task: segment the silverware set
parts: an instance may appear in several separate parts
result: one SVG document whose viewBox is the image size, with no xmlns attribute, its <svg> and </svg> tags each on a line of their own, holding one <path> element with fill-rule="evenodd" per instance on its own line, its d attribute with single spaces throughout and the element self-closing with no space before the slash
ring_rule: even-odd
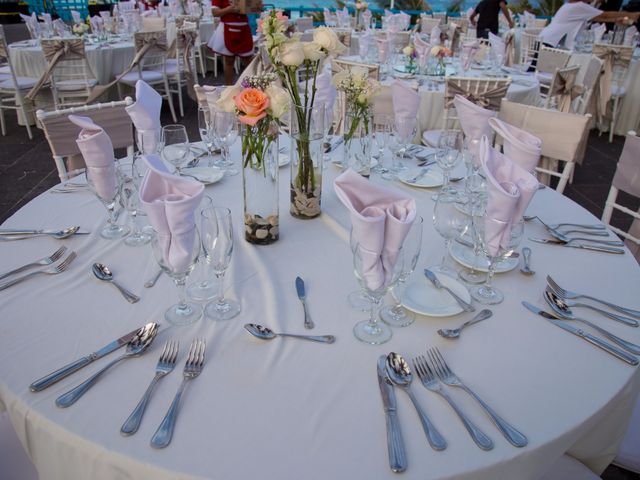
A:
<svg viewBox="0 0 640 480">
<path fill-rule="evenodd" d="M 298 276 L 295 281 L 297 295 L 302 304 L 304 313 L 304 327 L 307 329 L 313 329 L 315 325 L 310 316 L 307 309 L 306 300 L 306 292 L 304 280 Z"/>
<path fill-rule="evenodd" d="M 465 312 L 473 312 L 477 309 L 470 304 L 465 301 L 461 298 L 448 287 L 442 284 L 434 273 L 428 269 L 424 269 L 424 273 L 427 279 L 438 289 L 442 289 L 448 292 Z"/>
<path fill-rule="evenodd" d="M 66 271 L 77 256 L 74 250 L 59 263 L 55 264 L 63 256 L 67 249 L 66 247 L 61 247 L 51 255 L 27 264 L 5 273 L 0 276 L 1 279 L 29 269 L 46 266 L 46 268 L 34 271 L 0 284 L 0 291 L 10 287 L 39 274 L 52 275 L 56 275 Z"/>
<path fill-rule="evenodd" d="M 0 229 L 0 241 L 20 240 L 34 238 L 40 236 L 47 236 L 58 240 L 65 239 L 74 235 L 86 235 L 91 232 L 80 232 L 80 226 L 75 226 L 58 230 L 36 229 Z"/>
<path fill-rule="evenodd" d="M 335 336 L 331 335 L 322 335 L 318 336 L 290 334 L 286 333 L 276 333 L 269 328 L 258 324 L 249 323 L 244 325 L 244 329 L 254 337 L 264 340 L 270 340 L 279 336 L 288 337 L 311 341 L 321 343 L 335 343 Z"/>
<path fill-rule="evenodd" d="M 140 297 L 134 294 L 115 281 L 113 277 L 113 274 L 109 268 L 105 265 L 101 263 L 94 263 L 92 266 L 92 272 L 96 278 L 100 280 L 111 284 L 116 287 L 125 299 L 130 303 L 135 303 L 139 301 Z"/>
</svg>

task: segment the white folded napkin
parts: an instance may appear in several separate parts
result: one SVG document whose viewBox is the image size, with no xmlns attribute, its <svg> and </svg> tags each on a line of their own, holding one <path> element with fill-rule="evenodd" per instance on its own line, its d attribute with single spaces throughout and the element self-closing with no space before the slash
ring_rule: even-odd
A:
<svg viewBox="0 0 640 480">
<path fill-rule="evenodd" d="M 209 108 L 207 100 L 207 92 L 215 92 L 217 87 L 208 85 L 203 85 L 203 86 L 195 84 L 194 87 L 199 107 L 204 107 Z"/>
<path fill-rule="evenodd" d="M 432 28 L 430 35 L 430 43 L 435 46 L 441 44 L 441 29 L 437 26 L 436 26 Z"/>
<path fill-rule="evenodd" d="M 94 16 L 90 18 L 90 21 L 91 29 L 93 33 L 98 33 L 102 32 L 103 28 L 103 19 L 99 16 Z"/>
<path fill-rule="evenodd" d="M 160 113 L 162 105 L 162 99 L 161 95 L 145 82 L 139 79 L 135 84 L 136 96 L 136 102 L 125 108 L 136 128 L 137 133 L 143 137 L 144 153 L 147 154 L 156 152 L 161 127 L 160 118 Z"/>
<path fill-rule="evenodd" d="M 503 138 L 503 149 L 506 156 L 527 171 L 533 173 L 540 160 L 542 145 L 541 139 L 523 130 L 496 118 L 489 118 L 488 122 L 491 128 Z"/>
<path fill-rule="evenodd" d="M 385 38 L 381 38 L 377 37 L 376 39 L 378 50 L 378 56 L 380 63 L 385 63 L 388 59 L 390 48 L 390 44 L 389 40 Z"/>
<path fill-rule="evenodd" d="M 74 24 L 78 24 L 82 23 L 82 19 L 81 15 L 78 11 L 72 10 L 71 11 L 72 19 L 74 23 Z"/>
<path fill-rule="evenodd" d="M 484 174 L 487 180 L 487 203 L 484 221 L 485 231 L 484 236 L 489 255 L 495 257 L 499 255 L 501 251 L 508 248 L 512 229 L 515 224 L 520 221 L 526 209 L 538 188 L 538 182 L 534 176 L 491 146 L 486 136 L 481 139 L 480 146 L 480 158 Z"/>
<path fill-rule="evenodd" d="M 359 55 L 364 58 L 366 57 L 369 51 L 371 42 L 371 34 L 367 32 L 365 32 L 360 36 L 359 41 Z"/>
<path fill-rule="evenodd" d="M 491 49 L 494 59 L 498 59 L 498 54 L 504 61 L 506 50 L 506 45 L 502 38 L 489 32 L 489 38 Z"/>
<path fill-rule="evenodd" d="M 211 113 L 213 113 L 218 110 L 217 103 L 220 97 L 221 89 L 217 87 L 205 87 L 205 97 Z"/>
<path fill-rule="evenodd" d="M 103 128 L 93 122 L 92 118 L 81 116 L 69 115 L 69 121 L 82 128 L 76 140 L 76 142 L 85 162 L 88 175 L 91 179 L 97 194 L 100 198 L 106 201 L 110 201 L 115 198 L 117 191 L 117 184 L 115 160 L 113 146 L 110 138 Z"/>
<path fill-rule="evenodd" d="M 391 90 L 394 116 L 397 121 L 404 118 L 410 118 L 417 119 L 417 115 L 420 104 L 421 98 L 420 94 L 416 91 L 408 84 L 400 80 L 394 80 L 391 85 Z"/>
<path fill-rule="evenodd" d="M 604 24 L 596 24 L 591 26 L 591 29 L 594 35 L 594 43 L 599 43 L 606 32 L 606 25 Z"/>
<path fill-rule="evenodd" d="M 460 124 L 465 136 L 469 140 L 468 144 L 471 152 L 475 157 L 479 153 L 477 149 L 480 140 L 485 136 L 490 139 L 493 137 L 492 127 L 489 123 L 490 119 L 496 116 L 497 112 L 482 108 L 460 95 L 454 96 L 454 103 Z"/>
<path fill-rule="evenodd" d="M 353 170 L 349 169 L 334 180 L 334 188 L 338 197 L 350 212 L 353 239 L 359 244 L 364 255 L 364 279 L 368 288 L 374 291 L 389 285 L 399 252 L 416 216 L 416 207 L 415 200 L 405 193 L 371 183 Z"/>
<path fill-rule="evenodd" d="M 369 9 L 367 9 L 362 12 L 362 17 L 364 25 L 367 30 L 369 29 L 371 25 L 372 13 Z"/>
<path fill-rule="evenodd" d="M 146 155 L 142 157 L 149 167 L 140 187 L 140 199 L 147 216 L 149 223 L 157 233 L 157 237 L 163 253 L 164 262 L 175 272 L 180 273 L 185 272 L 190 263 L 196 237 L 195 211 L 199 207 L 204 190 L 204 186 L 196 180 L 171 174 L 157 155 Z"/>
<path fill-rule="evenodd" d="M 418 61 L 421 68 L 425 67 L 429 57 L 430 56 L 431 46 L 430 44 L 421 39 L 419 35 L 415 35 L 414 42 L 416 52 L 418 56 Z"/>
</svg>

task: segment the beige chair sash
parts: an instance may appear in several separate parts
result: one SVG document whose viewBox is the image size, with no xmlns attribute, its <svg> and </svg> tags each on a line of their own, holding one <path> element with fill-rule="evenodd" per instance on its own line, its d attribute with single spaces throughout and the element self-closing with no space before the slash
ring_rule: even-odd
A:
<svg viewBox="0 0 640 480">
<path fill-rule="evenodd" d="M 9 58 L 7 48 L 6 41 L 3 35 L 1 36 L 0 37 L 0 59 L 7 59 Z"/>
<path fill-rule="evenodd" d="M 620 157 L 612 183 L 614 187 L 636 197 L 640 197 L 640 137 L 634 135 L 628 134 Z"/>
<path fill-rule="evenodd" d="M 199 26 L 199 22 L 200 20 L 198 16 L 194 15 L 181 15 L 175 18 L 175 25 L 177 30 L 184 28 L 184 22 L 189 22 L 194 23 L 198 26 Z"/>
<path fill-rule="evenodd" d="M 72 60 L 85 59 L 84 41 L 81 39 L 62 39 L 60 40 L 42 40 L 41 45 L 45 58 L 48 62 L 47 68 L 35 85 L 25 97 L 32 101 L 40 90 L 49 79 L 54 69 L 58 62 L 64 59 Z"/>
<path fill-rule="evenodd" d="M 338 37 L 339 40 L 345 47 L 350 48 L 351 44 L 351 31 L 342 30 L 338 29 L 334 29 L 334 31 Z"/>
<path fill-rule="evenodd" d="M 511 67 L 514 63 L 515 49 L 515 33 L 511 30 L 506 33 L 504 37 L 505 49 L 505 66 Z"/>
<path fill-rule="evenodd" d="M 576 78 L 579 70 L 579 66 L 558 70 L 555 75 L 553 84 L 550 87 L 549 95 L 558 97 L 558 110 L 562 112 L 571 113 L 573 100 L 583 94 L 585 90 L 582 85 L 576 85 Z"/>
<path fill-rule="evenodd" d="M 447 103 L 444 108 L 451 108 L 454 106 L 453 101 L 456 95 L 460 95 L 479 106 L 490 110 L 497 111 L 500 109 L 501 100 L 505 97 L 510 83 L 505 82 L 495 87 L 482 92 L 481 91 L 475 92 L 470 91 L 462 85 L 463 80 L 453 79 L 449 78 L 446 85 L 448 91 L 447 96 Z"/>
<path fill-rule="evenodd" d="M 598 89 L 598 97 L 597 108 L 598 118 L 603 118 L 606 113 L 608 103 L 611 97 L 614 67 L 618 67 L 626 70 L 630 64 L 633 52 L 633 47 L 603 44 L 595 44 L 593 47 L 593 54 L 604 61 L 603 69 L 603 73 L 600 78 Z"/>
<path fill-rule="evenodd" d="M 118 82 L 125 75 L 140 64 L 145 55 L 151 52 L 162 52 L 166 53 L 167 49 L 166 40 L 166 34 L 163 30 L 162 32 L 139 32 L 134 35 L 134 42 L 136 53 L 130 65 L 112 81 L 105 85 L 99 85 L 95 86 L 86 102 L 88 104 L 94 101 L 106 92 L 110 88 Z"/>
</svg>

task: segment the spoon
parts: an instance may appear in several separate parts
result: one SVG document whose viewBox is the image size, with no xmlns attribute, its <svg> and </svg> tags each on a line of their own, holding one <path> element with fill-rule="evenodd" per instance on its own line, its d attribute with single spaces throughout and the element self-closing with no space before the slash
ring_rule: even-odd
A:
<svg viewBox="0 0 640 480">
<path fill-rule="evenodd" d="M 70 227 L 60 230 L 4 230 L 0 231 L 0 236 L 1 236 L 7 239 L 18 239 L 29 238 L 35 236 L 47 235 L 57 239 L 65 239 L 77 233 L 81 226 L 73 226 L 75 227 Z"/>
<path fill-rule="evenodd" d="M 459 337 L 461 332 L 464 328 L 468 326 L 479 322 L 488 318 L 492 316 L 492 311 L 487 309 L 483 309 L 474 317 L 470 320 L 464 323 L 460 327 L 453 329 L 440 329 L 436 332 L 444 338 L 455 339 Z"/>
<path fill-rule="evenodd" d="M 528 247 L 524 247 L 522 250 L 523 258 L 524 262 L 524 266 L 519 269 L 522 274 L 530 276 L 535 274 L 535 271 L 531 270 L 529 264 L 530 263 L 531 249 Z"/>
<path fill-rule="evenodd" d="M 249 323 L 244 325 L 244 327 L 249 333 L 258 338 L 266 340 L 270 340 L 278 336 L 282 336 L 295 338 L 317 342 L 324 343 L 335 343 L 335 336 L 331 335 L 314 336 L 306 335 L 300 335 L 281 333 L 276 333 L 267 327 L 260 325 Z"/>
<path fill-rule="evenodd" d="M 387 355 L 386 368 L 387 374 L 392 383 L 402 390 L 405 391 L 411 400 L 420 418 L 424 431 L 431 446 L 435 450 L 443 450 L 447 447 L 447 443 L 429 419 L 426 414 L 422 409 L 410 388 L 413 377 L 411 370 L 408 364 L 400 354 L 392 352 Z"/>
<path fill-rule="evenodd" d="M 105 265 L 100 263 L 94 263 L 92 267 L 92 271 L 97 278 L 103 281 L 108 282 L 114 285 L 121 293 L 126 300 L 130 303 L 135 303 L 139 301 L 140 297 L 130 292 L 126 289 L 113 280 L 113 275 L 109 268 Z"/>
<path fill-rule="evenodd" d="M 574 316 L 570 308 L 554 293 L 547 287 L 544 293 L 544 298 L 547 303 L 558 316 L 564 319 L 573 320 L 580 322 L 589 326 L 600 333 L 604 336 L 620 346 L 627 351 L 636 355 L 640 355 L 640 346 L 625 340 L 619 337 L 591 322 Z"/>
<path fill-rule="evenodd" d="M 141 355 L 152 343 L 158 331 L 159 323 L 148 323 L 140 329 L 132 339 L 128 342 L 125 353 L 111 362 L 85 381 L 79 385 L 56 399 L 56 405 L 62 408 L 68 407 L 77 401 L 98 379 L 103 373 L 116 364 L 121 361 L 128 358 Z"/>
</svg>

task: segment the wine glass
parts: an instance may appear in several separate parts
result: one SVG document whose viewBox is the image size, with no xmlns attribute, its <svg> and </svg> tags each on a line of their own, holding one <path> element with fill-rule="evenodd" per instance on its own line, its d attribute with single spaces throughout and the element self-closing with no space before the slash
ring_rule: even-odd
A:
<svg viewBox="0 0 640 480">
<path fill-rule="evenodd" d="M 118 175 L 121 183 L 120 192 L 120 201 L 122 205 L 127 211 L 129 215 L 131 223 L 131 233 L 125 238 L 124 243 L 129 246 L 139 246 L 147 244 L 151 241 L 152 235 L 147 231 L 140 229 L 137 219 L 137 216 L 140 209 L 139 190 L 141 176 L 135 163 L 122 162 L 117 165 Z"/>
<path fill-rule="evenodd" d="M 135 138 L 138 154 L 135 158 L 137 158 L 141 155 L 145 155 L 159 153 L 161 144 L 161 138 L 162 134 L 160 128 L 156 130 L 142 130 L 135 128 Z"/>
<path fill-rule="evenodd" d="M 411 157 L 407 152 L 408 146 L 412 143 L 417 131 L 417 118 L 410 116 L 405 116 L 401 117 L 397 117 L 394 122 L 394 132 L 397 136 L 398 141 L 400 148 L 398 153 L 400 158 Z M 401 171 L 409 169 L 403 164 L 399 164 L 397 167 L 397 171 Z"/>
<path fill-rule="evenodd" d="M 486 222 L 492 220 L 487 218 L 486 215 L 481 215 L 473 216 L 473 224 L 475 233 L 483 251 L 489 257 L 489 268 L 486 283 L 474 287 L 470 289 L 471 296 L 480 303 L 489 305 L 501 303 L 504 299 L 504 294 L 498 289 L 492 285 L 492 279 L 495 272 L 495 268 L 496 264 L 505 259 L 513 253 L 521 241 L 524 231 L 524 220 L 522 219 L 512 224 L 509 239 L 506 246 L 500 245 L 497 250 L 489 246 L 485 228 Z"/>
<path fill-rule="evenodd" d="M 387 272 L 390 278 L 377 278 L 376 273 L 372 273 L 371 263 L 380 259 L 373 259 L 369 250 L 357 244 L 354 249 L 353 255 L 354 259 L 354 273 L 364 293 L 370 300 L 369 319 L 357 323 L 354 327 L 353 331 L 356 338 L 365 343 L 376 345 L 387 342 L 392 336 L 392 332 L 389 326 L 378 322 L 378 314 L 384 295 L 398 282 L 404 261 L 401 249 L 398 253 L 396 261 L 391 272 Z"/>
<path fill-rule="evenodd" d="M 203 244 L 202 255 L 199 261 L 198 270 L 194 276 L 198 278 L 187 287 L 187 293 L 190 298 L 197 301 L 208 301 L 214 299 L 218 294 L 218 286 L 215 281 L 212 281 L 214 275 L 212 269 L 211 258 L 204 254 L 205 248 Z M 210 196 L 204 195 L 200 205 L 197 217 L 200 222 L 200 232 L 206 231 L 205 220 L 202 214 L 204 211 L 213 207 L 213 201 Z M 201 241 L 205 240 L 203 232 L 201 235 Z"/>
<path fill-rule="evenodd" d="M 432 196 L 432 200 L 437 200 L 441 194 L 445 193 L 453 195 L 457 194 L 456 189 L 449 184 L 450 173 L 457 163 L 460 156 L 460 151 L 462 144 L 462 132 L 458 130 L 443 130 L 439 136 L 437 149 L 435 155 L 437 165 L 441 168 L 443 175 L 443 184 L 439 193 Z"/>
<path fill-rule="evenodd" d="M 458 197 L 447 193 L 441 193 L 438 197 L 434 209 L 433 219 L 434 225 L 437 231 L 445 240 L 445 248 L 441 263 L 438 267 L 429 267 L 433 271 L 454 277 L 457 275 L 456 271 L 452 268 L 446 265 L 450 245 L 453 240 L 460 237 L 465 234 L 469 226 L 470 220 L 468 216 L 464 213 Z"/>
<path fill-rule="evenodd" d="M 182 125 L 168 125 L 163 127 L 162 128 L 162 157 L 176 168 L 176 173 L 180 176 L 180 170 L 184 163 L 186 162 L 190 146 L 189 141 L 185 127 Z"/>
<path fill-rule="evenodd" d="M 125 226 L 116 224 L 116 207 L 119 203 L 120 187 L 119 175 L 114 161 L 113 165 L 103 167 L 87 167 L 86 172 L 87 182 L 90 188 L 107 210 L 108 214 L 107 225 L 101 230 L 100 235 L 106 239 L 115 239 L 124 237 L 129 234 L 129 229 Z"/>
<path fill-rule="evenodd" d="M 412 274 L 416 267 L 420 255 L 422 243 L 423 221 L 423 217 L 417 217 L 411 227 L 408 234 L 403 243 L 403 248 L 404 258 L 403 267 L 398 280 L 398 284 L 404 283 Z M 380 318 L 387 324 L 394 327 L 404 327 L 409 325 L 415 321 L 415 315 L 403 308 L 399 300 L 397 300 L 395 306 L 385 306 L 380 311 Z"/>
<path fill-rule="evenodd" d="M 393 118 L 389 115 L 379 114 L 374 116 L 373 123 L 373 133 L 374 145 L 377 146 L 377 153 L 371 156 L 378 161 L 375 165 L 371 167 L 371 173 L 383 173 L 387 170 L 383 166 L 383 158 L 385 149 L 389 143 L 389 139 L 391 134 L 391 127 L 393 123 Z"/>
<path fill-rule="evenodd" d="M 224 299 L 224 275 L 230 263 L 233 250 L 233 232 L 231 212 L 227 207 L 213 207 L 204 210 L 201 214 L 202 218 L 202 244 L 205 255 L 219 283 L 218 299 L 205 305 L 205 315 L 215 320 L 229 320 L 240 313 L 240 305 L 232 300 Z"/>
<path fill-rule="evenodd" d="M 234 165 L 233 161 L 229 159 L 229 147 L 234 143 L 238 136 L 238 123 L 235 114 L 229 112 L 219 111 L 213 112 L 213 132 L 216 143 L 221 147 L 222 159 L 219 166 L 224 169 L 226 175 L 236 175 L 240 172 Z"/>
<path fill-rule="evenodd" d="M 213 127 L 211 120 L 212 116 L 209 107 L 198 107 L 198 125 L 200 137 L 207 151 L 207 164 L 209 167 L 213 166 L 213 156 L 212 151 L 215 144 L 214 140 Z"/>
<path fill-rule="evenodd" d="M 195 267 L 199 254 L 201 245 L 197 229 L 194 225 L 193 230 L 179 235 L 171 235 L 169 239 L 166 235 L 153 232 L 151 243 L 155 258 L 161 268 L 174 282 L 178 290 L 179 301 L 167 309 L 164 316 L 167 321 L 174 325 L 190 325 L 202 317 L 202 308 L 197 304 L 187 301 L 185 285 L 188 277 Z M 180 255 L 169 255 L 169 249 L 178 250 L 176 243 L 180 244 Z"/>
</svg>

